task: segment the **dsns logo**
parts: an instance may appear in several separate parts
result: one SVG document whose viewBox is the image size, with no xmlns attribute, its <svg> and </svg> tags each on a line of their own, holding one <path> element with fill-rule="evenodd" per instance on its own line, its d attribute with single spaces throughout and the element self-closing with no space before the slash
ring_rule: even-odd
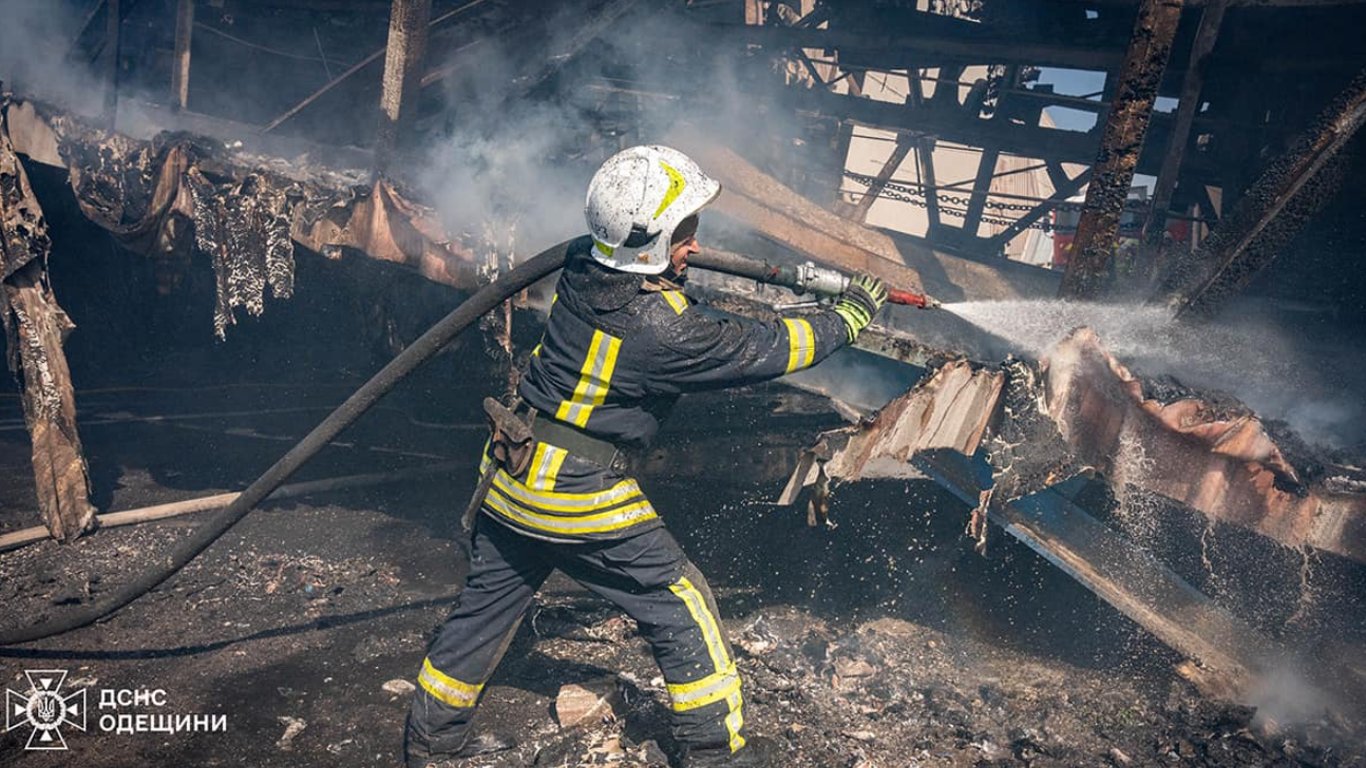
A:
<svg viewBox="0 0 1366 768">
<path fill-rule="evenodd" d="M 63 697 L 61 688 L 67 676 L 66 670 L 26 670 L 25 674 L 31 687 L 26 694 L 6 688 L 6 733 L 28 724 L 32 729 L 25 748 L 29 750 L 68 750 L 60 729 L 65 725 L 81 731 L 86 731 L 86 688 Z"/>
</svg>

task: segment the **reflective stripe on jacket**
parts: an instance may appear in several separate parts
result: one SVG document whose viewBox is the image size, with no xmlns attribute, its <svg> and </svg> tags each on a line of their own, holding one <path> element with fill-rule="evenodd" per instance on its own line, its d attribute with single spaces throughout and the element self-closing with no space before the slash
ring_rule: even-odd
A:
<svg viewBox="0 0 1366 768">
<path fill-rule="evenodd" d="M 816 364 L 848 341 L 844 321 L 831 310 L 767 323 L 710 310 L 667 283 L 642 283 L 640 276 L 607 270 L 581 254 L 572 255 L 560 279 L 545 330 L 518 390 L 522 399 L 539 412 L 538 419 L 551 418 L 628 449 L 643 449 L 649 442 L 681 393 L 744 385 L 769 380 Z M 524 476 L 515 478 L 499 472 L 484 507 L 501 521 L 531 535 L 558 540 L 618 538 L 661 525 L 657 515 L 634 480 L 542 442 Z"/>
</svg>

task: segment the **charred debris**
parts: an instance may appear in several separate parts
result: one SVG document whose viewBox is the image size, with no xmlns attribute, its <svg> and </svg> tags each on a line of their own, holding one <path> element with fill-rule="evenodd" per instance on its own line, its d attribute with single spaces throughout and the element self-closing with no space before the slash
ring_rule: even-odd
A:
<svg viewBox="0 0 1366 768">
<path fill-rule="evenodd" d="M 722 180 L 714 245 L 749 255 L 868 272 L 950 302 L 1062 298 L 1167 305 L 1187 324 L 1263 311 L 1359 357 L 1366 293 L 1362 269 L 1364 7 L 1356 3 L 1238 0 L 1103 2 L 581 2 L 544 14 L 535 2 L 176 0 L 101 2 L 74 12 L 60 79 L 22 69 L 0 99 L 0 309 L 16 394 L 5 453 L 32 468 L 4 488 L 0 560 L 15 603 L 52 612 L 101 590 L 81 552 L 115 579 L 123 566 L 100 548 L 117 509 L 132 523 L 225 504 L 199 496 L 236 489 L 284 438 L 262 421 L 240 426 L 224 415 L 175 444 L 220 455 L 195 476 L 171 454 L 114 449 L 110 429 L 138 408 L 97 393 L 88 412 L 74 370 L 110 389 L 126 374 L 209 387 L 240 365 L 291 382 L 277 412 L 319 407 L 307 383 L 343 388 L 356 371 L 412 341 L 423 321 L 539 247 L 565 217 L 544 209 L 588 167 L 622 145 L 655 140 L 684 148 Z M 952 544 L 979 558 L 1022 548 L 1133 622 L 1191 686 L 1178 706 L 1141 710 L 1146 721 L 1096 727 L 1062 711 L 1080 702 L 1113 719 L 1101 677 L 1041 663 L 1031 674 L 1075 696 L 1035 693 L 999 660 L 962 661 L 987 646 L 889 610 L 846 629 L 785 588 L 730 571 L 760 596 L 738 634 L 759 710 L 811 765 L 1050 764 L 1359 764 L 1366 622 L 1359 586 L 1366 577 L 1366 444 L 1323 446 L 1225 392 L 1181 383 L 1181 370 L 1139 372 L 1088 328 L 1059 328 L 1056 347 L 1039 359 L 1013 354 L 957 318 L 890 315 L 851 354 L 785 384 L 742 394 L 664 441 L 644 470 L 665 487 L 703 481 L 724 461 L 735 498 L 776 500 L 792 535 L 831 536 L 862 524 L 843 496 L 880 509 L 906 504 L 898 487 L 927 489 L 932 516 L 964 531 Z M 621 619 L 563 591 L 546 598 L 519 650 L 592 659 L 627 672 L 605 681 L 575 669 L 537 704 L 558 698 L 559 723 L 503 712 L 537 736 L 515 759 L 652 765 L 661 758 L 630 732 L 658 715 L 654 687 Z M 400 596 L 394 563 L 278 556 L 247 544 L 242 554 L 210 561 L 242 590 L 308 594 L 308 610 L 324 629 L 329 605 L 371 611 Z M 432 472 L 459 491 L 473 480 L 451 472 L 481 440 L 473 413 L 455 405 L 458 452 L 445 439 L 376 448 L 377 425 L 303 493 L 401 480 L 407 495 Z M 545 291 L 536 287 L 495 314 L 442 370 L 464 394 L 509 387 L 536 336 Z M 174 346 L 198 362 L 170 373 L 124 360 L 107 372 L 66 355 L 79 315 L 143 334 L 176 302 Z M 770 318 L 791 294 L 708 273 L 693 280 L 719 307 Z M 364 354 L 327 361 L 301 348 L 326 327 L 363 339 Z M 274 340 L 268 330 L 299 322 L 282 307 L 313 301 L 316 325 Z M 1292 706 L 1265 693 L 1290 668 L 1306 694 Z M 415 426 L 415 401 L 451 406 L 436 379 L 399 410 Z M 1091 72 L 1097 93 L 1067 93 L 1053 71 Z M 378 659 L 420 636 L 420 619 L 367 652 Z M 124 540 L 138 558 L 166 542 L 149 532 Z M 1251 598 L 1265 578 L 1290 579 L 1275 601 Z M 915 526 L 892 515 L 884 535 L 914 541 Z M 148 479 L 141 493 L 123 493 L 131 460 Z M 85 268 L 95 236 L 118 258 Z M 202 604 L 192 575 L 168 593 Z M 1035 706 L 1051 711 L 1036 728 L 1014 712 Z M 94 454 L 81 441 L 87 411 L 98 430 Z M 1153 201 L 1133 194 L 1136 175 L 1152 177 Z M 741 562 L 755 553 L 731 542 L 717 548 Z M 282 747 L 311 738 L 291 720 Z M 95 288 L 98 281 L 141 283 L 146 290 Z M 66 275 L 81 312 L 63 307 Z M 739 414 L 750 431 L 716 429 Z M 964 665 L 981 684 L 964 694 Z"/>
</svg>

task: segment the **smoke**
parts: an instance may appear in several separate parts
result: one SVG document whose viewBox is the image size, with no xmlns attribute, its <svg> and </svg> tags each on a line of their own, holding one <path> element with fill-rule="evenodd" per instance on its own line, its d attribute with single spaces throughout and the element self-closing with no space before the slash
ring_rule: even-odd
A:
<svg viewBox="0 0 1366 768">
<path fill-rule="evenodd" d="M 575 10 L 568 19 L 551 15 L 540 33 L 504 35 L 480 43 L 475 67 L 465 55 L 444 85 L 457 122 L 423 149 L 424 169 L 416 178 L 452 230 L 488 241 L 488 233 L 516 232 L 517 252 L 524 254 L 586 231 L 582 207 L 589 178 L 601 162 L 615 151 L 639 143 L 669 143 L 673 138 L 738 147 L 753 139 L 758 125 L 766 135 L 795 133 L 795 115 L 777 115 L 761 106 L 779 97 L 782 79 L 770 78 L 771 88 L 741 76 L 741 65 L 728 58 L 707 55 L 716 47 L 704 31 L 671 13 L 652 8 L 619 20 L 529 99 L 521 91 L 550 54 L 569 48 L 569 36 L 581 31 L 584 21 Z M 536 55 L 528 55 L 528 40 L 533 41 Z M 711 233 L 704 216 L 703 237 Z"/>
<path fill-rule="evenodd" d="M 1289 323 L 1263 312 L 1231 311 L 1223 318 L 1203 324 L 1176 322 L 1165 308 L 1140 305 L 1098 304 L 1049 300 L 993 302 L 968 302 L 946 305 L 945 309 L 1006 341 L 1015 350 L 1040 358 L 1071 329 L 1084 325 L 1095 329 L 1108 349 L 1133 370 L 1146 377 L 1172 376 L 1189 386 L 1232 393 L 1265 418 L 1284 420 L 1308 441 L 1331 446 L 1349 446 L 1359 443 L 1366 423 L 1366 407 L 1359 395 L 1366 383 L 1366 357 L 1359 345 L 1337 335 L 1331 328 Z"/>
<path fill-rule="evenodd" d="M 6 0 L 4 12 L 4 23 L 0 25 L 0 79 L 8 90 L 18 93 L 33 94 L 80 114 L 97 115 L 103 106 L 103 88 L 90 71 L 68 60 L 67 54 L 83 20 L 67 3 L 54 0 Z"/>
<path fill-rule="evenodd" d="M 106 65 L 103 50 L 95 63 L 83 58 L 89 53 L 76 48 L 74 43 L 85 19 L 68 0 L 5 0 L 0 28 L 0 80 L 7 91 L 54 105 L 74 114 L 92 118 L 100 116 L 104 110 Z M 148 139 L 168 127 L 142 104 L 165 100 L 165 94 L 150 94 L 138 87 L 121 82 L 119 92 L 117 130 L 135 138 Z M 97 15 L 92 22 L 94 29 L 86 33 L 88 38 L 99 41 L 104 33 L 103 15 Z"/>
<path fill-rule="evenodd" d="M 1257 727 L 1267 729 L 1273 733 L 1313 724 L 1322 720 L 1328 711 L 1342 708 L 1342 702 L 1335 702 L 1330 694 L 1310 681 L 1296 666 L 1288 661 L 1262 672 L 1252 683 L 1245 697 L 1246 704 L 1256 709 L 1254 723 Z"/>
</svg>

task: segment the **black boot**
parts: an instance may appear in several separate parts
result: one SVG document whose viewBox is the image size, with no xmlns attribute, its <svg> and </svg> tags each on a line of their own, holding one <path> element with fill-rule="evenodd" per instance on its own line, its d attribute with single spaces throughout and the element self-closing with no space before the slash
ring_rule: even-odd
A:
<svg viewBox="0 0 1366 768">
<path fill-rule="evenodd" d="M 517 745 L 516 739 L 493 733 L 480 733 L 466 740 L 462 746 L 455 752 L 434 753 L 423 746 L 417 744 L 411 739 L 407 739 L 405 745 L 405 768 L 447 768 L 455 760 L 514 749 Z"/>
<path fill-rule="evenodd" d="M 681 757 L 680 768 L 770 768 L 778 765 L 779 745 L 773 740 L 759 735 L 748 739 L 745 747 L 732 753 L 728 745 L 705 746 L 686 748 Z"/>
</svg>

